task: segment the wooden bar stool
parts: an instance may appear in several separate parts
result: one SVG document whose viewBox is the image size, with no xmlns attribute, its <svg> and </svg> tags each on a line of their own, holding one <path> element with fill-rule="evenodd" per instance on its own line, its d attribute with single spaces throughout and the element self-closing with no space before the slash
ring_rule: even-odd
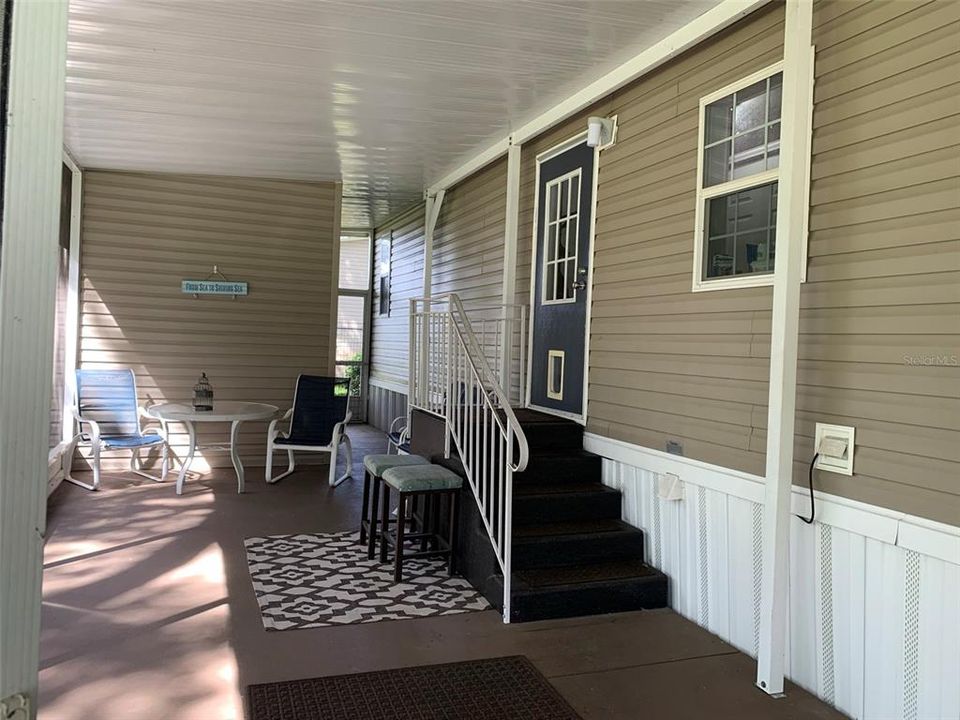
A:
<svg viewBox="0 0 960 720">
<path fill-rule="evenodd" d="M 383 473 L 392 468 L 429 465 L 428 461 L 421 456 L 413 455 L 374 454 L 365 456 L 363 460 L 365 470 L 362 497 L 359 543 L 368 547 L 368 558 L 373 559 L 375 555 L 377 534 L 378 504 L 380 489 Z"/>
<path fill-rule="evenodd" d="M 448 558 L 448 574 L 453 575 L 459 509 L 458 498 L 463 479 L 455 473 L 438 465 L 429 464 L 390 468 L 383 473 L 383 503 L 381 507 L 383 529 L 380 534 L 380 562 L 387 562 L 389 544 L 395 548 L 394 575 L 395 582 L 401 582 L 403 560 L 408 559 L 440 556 Z M 408 501 L 423 498 L 428 506 L 435 497 L 438 505 L 445 498 L 449 498 L 448 512 L 449 520 L 446 537 L 442 536 L 439 529 L 439 507 L 431 513 L 431 522 L 419 532 L 407 533 L 403 522 L 397 522 L 393 532 L 389 529 L 390 495 L 391 488 L 398 493 L 399 500 L 398 519 L 405 517 Z M 428 539 L 434 548 L 425 550 L 423 543 L 419 551 L 409 552 L 403 547 L 406 541 Z"/>
</svg>

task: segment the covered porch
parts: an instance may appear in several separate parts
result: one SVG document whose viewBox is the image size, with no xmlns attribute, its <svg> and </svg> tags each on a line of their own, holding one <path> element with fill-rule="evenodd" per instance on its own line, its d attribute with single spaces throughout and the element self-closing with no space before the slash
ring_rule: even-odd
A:
<svg viewBox="0 0 960 720">
<path fill-rule="evenodd" d="M 799 688 L 789 686 L 787 699 L 773 700 L 752 687 L 753 661 L 730 645 L 668 609 L 505 626 L 496 609 L 453 616 L 265 633 L 247 569 L 244 537 L 355 530 L 360 507 L 360 484 L 352 481 L 333 489 L 324 486 L 325 473 L 319 469 L 296 475 L 277 488 L 254 482 L 239 496 L 230 470 L 213 471 L 178 498 L 166 487 L 131 476 L 109 478 L 96 496 L 67 485 L 53 497 L 44 562 L 44 606 L 40 669 L 41 720 L 155 718 L 226 719 L 243 717 L 244 689 L 251 684 L 525 654 L 584 718 L 631 720 L 644 713 L 662 717 L 706 717 L 725 707 L 743 719 L 838 718 L 843 716 Z M 357 455 L 383 451 L 385 436 L 367 425 L 350 427 Z M 363 465 L 358 461 L 353 472 L 360 478 Z"/>
<path fill-rule="evenodd" d="M 960 124 L 960 4 L 951 0 L 578 0 L 197 2 L 3 0 L 0 308 L 0 715 L 17 720 L 261 720 L 382 719 L 595 720 L 644 716 L 952 720 L 960 714 L 960 360 Z"/>
</svg>

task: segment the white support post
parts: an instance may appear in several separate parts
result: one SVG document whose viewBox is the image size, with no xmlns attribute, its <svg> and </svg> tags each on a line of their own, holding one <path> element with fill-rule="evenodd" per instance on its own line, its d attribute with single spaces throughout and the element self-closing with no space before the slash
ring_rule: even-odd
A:
<svg viewBox="0 0 960 720">
<path fill-rule="evenodd" d="M 777 211 L 776 246 L 772 314 L 772 325 L 763 524 L 762 576 L 757 685 L 768 694 L 779 695 L 783 692 L 786 642 L 790 512 L 792 484 L 800 293 L 804 244 L 802 236 L 808 205 L 805 183 L 807 179 L 810 87 L 813 78 L 812 27 L 812 0 L 786 0 L 782 112 L 783 121 Z"/>
<path fill-rule="evenodd" d="M 54 326 L 62 173 L 63 114 L 67 24 L 67 0 L 27 1 L 13 3 L 9 32 L 8 107 L 0 122 L 5 122 L 6 138 L 0 254 L 0 494 L 0 704 L 13 695 L 23 696 L 7 706 L 26 709 L 15 717 L 35 717 L 38 670 L 41 591 L 42 535 L 45 520 L 53 362 Z"/>
<path fill-rule="evenodd" d="M 423 268 L 423 294 L 424 300 L 420 309 L 423 314 L 421 325 L 418 362 L 419 368 L 418 386 L 422 389 L 426 387 L 428 372 L 428 313 L 430 309 L 429 298 L 432 292 L 432 260 L 435 230 L 445 195 L 445 190 L 441 189 L 434 194 L 427 194 L 425 198 L 424 257 Z"/>
<path fill-rule="evenodd" d="M 75 386 L 75 372 L 78 360 L 80 272 L 82 204 L 82 169 L 65 148 L 63 160 L 72 172 L 71 194 L 70 237 L 67 294 L 65 308 L 65 331 L 62 429 L 61 441 L 68 442 L 73 439 L 75 428 L 71 407 L 74 402 Z M 70 462 L 70 458 L 66 458 L 65 467 Z"/>
<path fill-rule="evenodd" d="M 336 362 L 339 298 L 340 249 L 341 243 L 341 217 L 343 182 L 336 182 L 334 190 L 334 200 L 331 254 L 330 285 L 331 301 L 328 352 L 328 373 L 331 377 L 336 375 Z"/>
<path fill-rule="evenodd" d="M 502 386 L 510 399 L 513 340 L 513 310 L 510 306 L 514 304 L 516 292 L 516 278 L 519 220 L 519 206 L 521 155 L 521 146 L 511 144 L 507 150 L 506 204 L 504 236 L 504 262 L 502 295 L 504 328 L 502 364 L 499 368 Z M 523 397 L 525 389 L 520 387 L 518 397 Z"/>
</svg>

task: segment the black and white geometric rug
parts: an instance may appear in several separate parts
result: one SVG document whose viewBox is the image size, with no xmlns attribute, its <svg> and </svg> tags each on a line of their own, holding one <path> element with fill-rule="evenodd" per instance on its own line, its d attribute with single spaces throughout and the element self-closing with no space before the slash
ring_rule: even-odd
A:
<svg viewBox="0 0 960 720">
<path fill-rule="evenodd" d="M 383 564 L 367 558 L 366 549 L 358 544 L 356 531 L 338 533 L 286 535 L 245 539 L 248 566 L 266 630 L 301 629 L 457 614 L 485 610 L 491 606 L 463 577 L 448 577 L 444 559 L 424 559 L 404 561 L 404 582 L 394 584 L 392 563 Z"/>
</svg>

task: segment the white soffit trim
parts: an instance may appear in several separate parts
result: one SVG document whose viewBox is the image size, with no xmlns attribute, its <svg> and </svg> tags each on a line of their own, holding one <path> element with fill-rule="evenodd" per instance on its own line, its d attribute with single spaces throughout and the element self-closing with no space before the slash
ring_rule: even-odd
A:
<svg viewBox="0 0 960 720">
<path fill-rule="evenodd" d="M 461 164 L 428 186 L 428 194 L 451 187 L 479 170 L 506 153 L 511 144 L 522 144 L 654 69 L 736 22 L 766 4 L 771 0 L 728 0 L 713 8 L 659 42 L 650 47 L 526 123 L 512 133 Z"/>
<path fill-rule="evenodd" d="M 960 527 L 947 524 L 816 490 L 817 522 L 936 558 L 960 566 Z M 761 505 L 764 498 L 764 479 L 760 476 L 649 448 L 587 432 L 584 436 L 584 448 L 606 459 L 661 474 L 671 473 L 679 476 L 684 483 L 706 488 Z M 809 514 L 809 494 L 805 487 L 794 485 L 792 489 L 791 512 L 803 515 Z"/>
</svg>

